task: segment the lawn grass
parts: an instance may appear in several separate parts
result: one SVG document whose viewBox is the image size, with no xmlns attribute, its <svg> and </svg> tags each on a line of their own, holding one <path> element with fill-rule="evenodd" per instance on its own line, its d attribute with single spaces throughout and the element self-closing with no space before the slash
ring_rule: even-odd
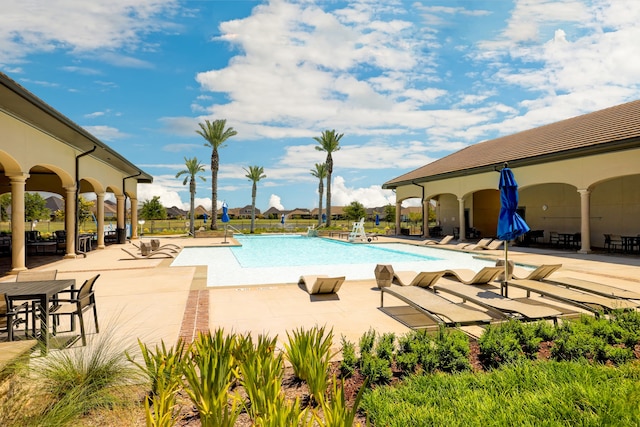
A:
<svg viewBox="0 0 640 427">
<path fill-rule="evenodd" d="M 394 387 L 380 387 L 369 391 L 364 395 L 361 407 L 376 426 L 493 426 L 624 426 L 637 425 L 640 415 L 640 365 L 636 363 L 627 364 L 616 368 L 600 364 L 590 364 L 586 362 L 544 362 L 525 361 L 512 365 L 506 365 L 493 371 L 482 373 L 416 375 L 409 377 Z"/>
</svg>

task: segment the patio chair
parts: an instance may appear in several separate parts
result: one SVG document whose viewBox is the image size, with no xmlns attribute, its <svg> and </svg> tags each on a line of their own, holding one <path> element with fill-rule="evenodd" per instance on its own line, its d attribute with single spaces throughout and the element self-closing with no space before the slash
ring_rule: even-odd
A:
<svg viewBox="0 0 640 427">
<path fill-rule="evenodd" d="M 55 270 L 29 270 L 19 271 L 16 277 L 16 282 L 37 281 L 56 280 L 57 274 L 57 269 Z"/>
<path fill-rule="evenodd" d="M 0 294 L 0 332 L 7 333 L 7 341 L 13 341 L 14 337 L 14 330 L 23 323 L 27 324 L 27 320 L 20 317 L 20 314 L 28 312 L 28 301 L 16 306 L 12 306 L 11 302 L 6 294 Z M 26 327 L 25 332 L 26 334 Z"/>
<path fill-rule="evenodd" d="M 304 285 L 308 293 L 312 295 L 315 294 L 328 294 L 337 293 L 341 287 L 346 277 L 329 277 L 325 275 L 302 275 L 300 278 L 298 283 Z"/>
<path fill-rule="evenodd" d="M 56 335 L 60 316 L 68 316 L 72 319 L 77 316 L 80 327 L 80 332 L 83 346 L 86 346 L 86 336 L 84 320 L 83 316 L 85 311 L 92 309 L 93 311 L 96 333 L 99 333 L 99 328 L 94 288 L 95 283 L 100 276 L 99 274 L 87 280 L 83 284 L 80 289 L 72 290 L 65 290 L 60 293 L 69 293 L 70 297 L 66 299 L 57 298 L 52 301 L 52 306 L 50 310 L 50 314 L 53 318 L 53 335 Z"/>
<path fill-rule="evenodd" d="M 401 286 L 414 286 L 427 288 L 430 287 L 445 274 L 445 271 L 424 272 L 406 271 L 395 271 L 391 282 Z"/>
<path fill-rule="evenodd" d="M 445 270 L 443 277 L 448 278 L 454 277 L 456 281 L 469 285 L 484 284 L 492 282 L 500 274 L 504 272 L 504 268 L 497 266 L 495 267 L 484 267 L 478 272 L 468 269 Z"/>
<path fill-rule="evenodd" d="M 447 235 L 442 238 L 442 239 L 438 241 L 432 240 L 427 240 L 422 243 L 425 245 L 444 245 L 448 243 L 454 239 L 454 235 Z"/>
</svg>

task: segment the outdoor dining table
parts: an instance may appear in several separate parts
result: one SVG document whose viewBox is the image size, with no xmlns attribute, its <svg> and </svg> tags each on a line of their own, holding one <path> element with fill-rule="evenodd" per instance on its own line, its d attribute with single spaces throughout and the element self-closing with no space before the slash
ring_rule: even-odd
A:
<svg viewBox="0 0 640 427">
<path fill-rule="evenodd" d="M 640 248 L 640 237 L 638 236 L 621 236 L 623 251 L 623 252 L 628 253 L 634 252 L 633 251 L 635 246 L 639 246 L 639 250 Z"/>
<path fill-rule="evenodd" d="M 49 330 L 49 307 L 51 299 L 61 291 L 68 288 L 75 289 L 75 279 L 64 279 L 62 280 L 28 281 L 20 282 L 0 282 L 0 293 L 6 294 L 10 302 L 19 301 L 32 301 L 38 304 L 42 314 L 41 325 L 41 339 L 44 343 L 43 354 L 47 352 L 49 348 L 50 337 Z M 37 311 L 35 305 L 33 307 L 33 316 Z"/>
<path fill-rule="evenodd" d="M 574 237 L 575 233 L 558 233 L 559 238 L 561 242 L 563 248 L 570 248 L 572 245 L 574 241 Z"/>
</svg>

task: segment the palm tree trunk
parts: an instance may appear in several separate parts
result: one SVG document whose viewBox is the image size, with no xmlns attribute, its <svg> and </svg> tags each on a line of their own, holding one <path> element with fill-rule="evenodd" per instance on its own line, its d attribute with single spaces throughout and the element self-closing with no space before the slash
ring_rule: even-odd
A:
<svg viewBox="0 0 640 427">
<path fill-rule="evenodd" d="M 213 148 L 211 159 L 212 183 L 212 202 L 210 226 L 210 230 L 217 230 L 217 178 L 219 166 L 219 159 L 217 149 Z"/>
<path fill-rule="evenodd" d="M 319 188 L 318 193 L 319 191 L 319 201 L 318 222 L 318 226 L 319 228 L 322 224 L 322 210 L 323 202 L 322 204 L 324 192 L 323 183 L 322 179 L 320 179 Z"/>
<path fill-rule="evenodd" d="M 327 172 L 327 181 L 326 202 L 327 200 L 326 206 L 327 223 L 326 221 L 327 228 L 331 226 L 331 172 Z"/>
<path fill-rule="evenodd" d="M 195 198 L 196 186 L 194 177 L 191 177 L 190 186 L 190 231 L 191 235 L 195 238 L 195 226 L 194 222 L 195 218 Z"/>
<path fill-rule="evenodd" d="M 254 234 L 255 214 L 255 203 L 256 199 L 257 187 L 255 181 L 254 182 L 252 188 L 252 201 L 251 220 L 250 233 Z"/>
</svg>

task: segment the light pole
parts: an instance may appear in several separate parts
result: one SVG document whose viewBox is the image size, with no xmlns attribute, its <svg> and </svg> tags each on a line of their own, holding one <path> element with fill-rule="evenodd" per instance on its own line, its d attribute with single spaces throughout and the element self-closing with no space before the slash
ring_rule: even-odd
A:
<svg viewBox="0 0 640 427">
<path fill-rule="evenodd" d="M 145 223 L 145 220 L 141 219 L 143 220 L 139 220 L 138 223 L 140 227 L 140 234 L 139 232 L 140 238 L 142 238 L 143 232 L 143 227 Z"/>
</svg>

